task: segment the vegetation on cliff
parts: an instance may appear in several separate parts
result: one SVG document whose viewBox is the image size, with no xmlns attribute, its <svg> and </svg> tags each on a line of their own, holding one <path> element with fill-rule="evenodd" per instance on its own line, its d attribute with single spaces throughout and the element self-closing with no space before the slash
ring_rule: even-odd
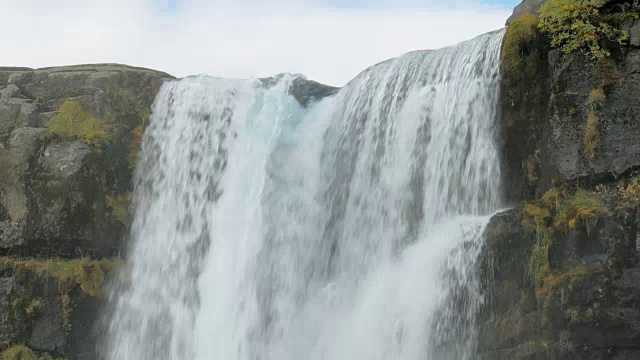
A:
<svg viewBox="0 0 640 360">
<path fill-rule="evenodd" d="M 623 45 L 628 41 L 629 36 L 627 32 L 621 30 L 609 23 L 601 16 L 603 7 L 611 0 L 548 0 L 540 10 L 540 19 L 539 28 L 551 36 L 551 46 L 560 48 L 564 53 L 568 54 L 579 50 L 584 52 L 594 59 L 601 60 L 610 56 L 611 52 L 605 42 L 613 42 Z"/>
<path fill-rule="evenodd" d="M 549 259 L 549 251 L 552 245 L 554 231 L 568 232 L 576 229 L 580 223 L 586 231 L 587 236 L 600 218 L 608 214 L 607 208 L 598 194 L 581 189 L 575 191 L 551 189 L 539 199 L 526 204 L 523 211 L 523 226 L 536 234 L 537 239 L 532 249 L 529 264 L 529 273 L 535 283 L 536 297 L 540 302 L 549 295 L 550 291 L 566 280 L 575 278 L 584 273 L 583 269 L 579 266 L 574 267 L 563 273 L 551 271 Z"/>
<path fill-rule="evenodd" d="M 531 74 L 535 72 L 537 65 L 537 57 L 532 53 L 536 50 L 540 35 L 537 29 L 538 21 L 535 15 L 529 14 L 524 14 L 514 20 L 507 30 L 504 39 L 501 55 L 502 71 L 510 78 L 518 77 L 520 75 Z"/>
<path fill-rule="evenodd" d="M 111 211 L 112 216 L 114 217 L 123 224 L 127 226 L 131 224 L 132 220 L 132 216 L 130 212 L 131 194 L 129 192 L 125 194 L 118 194 L 111 196 L 106 196 L 105 199 L 107 206 Z"/>
<path fill-rule="evenodd" d="M 68 293 L 73 287 L 78 286 L 87 294 L 91 296 L 100 296 L 104 293 L 104 289 L 107 274 L 112 271 L 117 262 L 107 259 L 97 261 L 86 258 L 69 260 L 63 259 L 35 260 L 37 259 L 18 260 L 3 256 L 2 261 L 15 267 L 15 272 L 17 280 L 26 280 L 31 276 L 51 276 L 59 280 L 61 294 Z"/>
<path fill-rule="evenodd" d="M 68 100 L 60 106 L 58 114 L 54 115 L 49 121 L 47 125 L 49 134 L 54 134 L 64 138 L 79 139 L 88 144 L 101 148 L 111 142 L 112 136 L 107 122 L 92 115 L 85 111 L 80 102 L 71 100 Z"/>
<path fill-rule="evenodd" d="M 23 345 L 15 345 L 5 350 L 2 354 L 2 360 L 53 360 L 52 356 L 48 354 L 36 355 L 32 350 L 27 347 Z"/>
<path fill-rule="evenodd" d="M 542 40 L 544 39 L 538 28 L 538 18 L 534 15 L 525 13 L 514 20 L 507 29 L 504 39 L 501 54 L 501 71 L 503 75 L 507 91 L 505 95 L 511 103 L 523 98 L 539 98 L 542 91 L 539 84 L 533 82 L 539 67 L 543 64 L 543 60 L 546 50 Z"/>
</svg>

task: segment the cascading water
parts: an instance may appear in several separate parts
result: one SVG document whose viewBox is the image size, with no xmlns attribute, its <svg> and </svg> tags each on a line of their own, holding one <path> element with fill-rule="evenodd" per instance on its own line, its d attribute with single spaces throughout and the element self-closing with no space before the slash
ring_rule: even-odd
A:
<svg viewBox="0 0 640 360">
<path fill-rule="evenodd" d="M 107 320 L 106 358 L 112 360 L 205 359 L 237 360 L 472 359 L 478 333 L 473 318 L 483 300 L 476 274 L 483 230 L 491 212 L 499 208 L 499 164 L 495 140 L 499 49 L 503 31 L 487 34 L 457 46 L 435 51 L 414 52 L 369 68 L 334 95 L 304 108 L 288 92 L 294 77 L 287 75 L 271 80 L 226 80 L 200 76 L 165 83 L 155 103 L 151 125 L 145 135 L 135 188 L 136 211 L 130 252 L 121 276 L 110 298 L 113 308 Z"/>
</svg>

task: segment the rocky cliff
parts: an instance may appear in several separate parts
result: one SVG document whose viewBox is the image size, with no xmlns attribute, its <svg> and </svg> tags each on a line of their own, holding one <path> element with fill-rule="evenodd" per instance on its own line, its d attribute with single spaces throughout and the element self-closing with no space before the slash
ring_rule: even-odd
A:
<svg viewBox="0 0 640 360">
<path fill-rule="evenodd" d="M 93 327 L 102 299 L 102 289 L 126 240 L 129 223 L 129 196 L 133 171 L 142 133 L 150 115 L 150 107 L 163 80 L 173 78 L 165 73 L 126 66 L 105 64 L 40 69 L 16 68 L 0 68 L 0 257 L 0 347 L 17 359 L 30 359 L 33 352 L 73 359 L 95 359 L 93 352 Z M 12 346 L 25 343 L 28 347 Z"/>
<path fill-rule="evenodd" d="M 639 193 L 640 137 L 640 23 L 636 5 L 622 1 L 603 1 L 604 5 L 592 19 L 617 27 L 626 38 L 614 44 L 601 42 L 610 55 L 599 57 L 589 50 L 564 51 L 553 44 L 553 33 L 541 31 L 539 14 L 544 1 L 525 0 L 510 19 L 502 54 L 502 142 L 505 197 L 512 209 L 494 216 L 488 227 L 482 275 L 486 284 L 487 302 L 482 314 L 484 341 L 479 347 L 484 359 L 640 359 L 640 232 Z"/>
</svg>

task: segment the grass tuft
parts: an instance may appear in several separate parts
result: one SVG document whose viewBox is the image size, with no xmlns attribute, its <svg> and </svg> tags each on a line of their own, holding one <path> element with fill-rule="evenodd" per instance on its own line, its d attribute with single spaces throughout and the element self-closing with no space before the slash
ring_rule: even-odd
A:
<svg viewBox="0 0 640 360">
<path fill-rule="evenodd" d="M 593 111 L 590 111 L 588 115 L 584 138 L 584 155 L 587 160 L 592 161 L 596 158 L 600 145 L 600 137 L 598 132 L 599 118 Z"/>
<path fill-rule="evenodd" d="M 588 105 L 590 109 L 594 110 L 598 110 L 602 108 L 604 105 L 606 100 L 606 96 L 603 89 L 602 88 L 599 88 L 592 90 L 589 95 L 588 101 Z"/>
</svg>

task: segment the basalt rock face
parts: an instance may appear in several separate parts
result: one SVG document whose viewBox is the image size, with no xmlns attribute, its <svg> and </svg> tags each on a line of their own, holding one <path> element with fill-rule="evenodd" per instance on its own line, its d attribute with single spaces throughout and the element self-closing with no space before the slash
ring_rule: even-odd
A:
<svg viewBox="0 0 640 360">
<path fill-rule="evenodd" d="M 143 126 L 161 82 L 172 76 L 159 72 L 118 65 L 87 65 L 33 70 L 22 68 L 0 68 L 0 252 L 12 251 L 13 255 L 78 256 L 112 256 L 118 252 L 126 233 L 126 222 L 116 216 L 115 201 L 108 198 L 119 199 L 130 191 L 133 168 L 128 160 L 135 159 L 135 146 L 140 136 L 131 133 L 139 126 Z M 79 104 L 83 111 L 105 127 L 108 141 L 98 147 L 79 134 L 49 131 L 50 120 L 58 115 L 62 105 L 68 102 Z M 81 127 L 81 124 L 67 124 L 71 127 Z"/>
<path fill-rule="evenodd" d="M 0 68 L 0 352 L 8 347 L 25 345 L 36 354 L 46 354 L 67 359 L 97 359 L 95 326 L 104 300 L 103 287 L 112 264 L 110 260 L 93 261 L 117 256 L 123 248 L 128 234 L 131 181 L 143 131 L 149 117 L 151 106 L 162 82 L 174 78 L 166 73 L 120 65 L 104 64 L 41 69 L 15 68 Z"/>
<path fill-rule="evenodd" d="M 518 207 L 495 216 L 487 228 L 486 251 L 483 268 L 488 281 L 486 291 L 488 301 L 483 315 L 483 342 L 480 347 L 484 359 L 635 359 L 640 357 L 640 266 L 636 250 L 638 221 L 630 213 L 612 214 L 599 220 L 596 227 L 587 232 L 583 227 L 568 233 L 554 231 L 549 252 L 551 270 L 544 279 L 546 287 L 536 289 L 528 265 L 537 236 L 522 227 L 522 208 Z"/>
<path fill-rule="evenodd" d="M 97 332 L 95 326 L 104 302 L 104 287 L 114 263 L 106 260 L 99 262 L 87 260 L 15 260 L 3 257 L 0 261 L 0 343 L 4 349 L 15 344 L 23 344 L 33 351 L 67 359 L 96 359 Z"/>
<path fill-rule="evenodd" d="M 637 189 L 640 160 L 640 67 L 640 34 L 634 33 L 640 21 L 627 21 L 622 27 L 630 33 L 629 43 L 599 64 L 580 53 L 565 54 L 550 47 L 548 41 L 531 52 L 538 58 L 517 83 L 503 79 L 502 94 L 501 145 L 503 149 L 505 196 L 512 209 L 494 216 L 487 228 L 482 274 L 486 285 L 486 304 L 481 315 L 483 337 L 479 350 L 482 359 L 640 359 L 640 220 L 640 194 Z M 590 116 L 598 117 L 595 129 L 597 144 L 595 154 L 588 152 L 587 123 Z M 514 19 L 523 12 L 535 12 L 543 2 L 525 1 L 514 13 Z M 598 212 L 574 198 L 580 192 L 602 207 Z M 568 224 L 563 217 L 572 206 L 577 215 Z M 544 257 L 545 267 L 538 266 L 539 257 Z"/>
</svg>

